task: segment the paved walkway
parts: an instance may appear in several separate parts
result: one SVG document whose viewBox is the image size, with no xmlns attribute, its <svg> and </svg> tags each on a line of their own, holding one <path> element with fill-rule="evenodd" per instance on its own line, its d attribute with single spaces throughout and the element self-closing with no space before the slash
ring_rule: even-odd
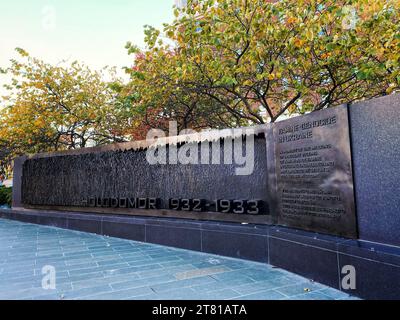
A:
<svg viewBox="0 0 400 320">
<path fill-rule="evenodd" d="M 38 299 L 42 300 L 67 299 L 196 299 L 252 299 L 256 300 L 281 299 L 352 299 L 348 295 L 277 268 L 268 265 L 143 243 L 101 236 L 85 233 L 0 219 L 0 299 Z M 56 290 L 46 290 L 42 288 L 43 270 L 44 266 L 54 266 L 56 273 Z"/>
</svg>

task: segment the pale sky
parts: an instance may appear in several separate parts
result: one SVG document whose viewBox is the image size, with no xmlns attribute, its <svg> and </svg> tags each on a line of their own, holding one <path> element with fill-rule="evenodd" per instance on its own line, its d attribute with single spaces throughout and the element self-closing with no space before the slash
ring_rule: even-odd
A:
<svg viewBox="0 0 400 320">
<path fill-rule="evenodd" d="M 163 22 L 171 22 L 173 18 L 173 0 L 0 0 L 0 67 L 8 66 L 9 59 L 17 56 L 13 48 L 20 47 L 28 51 L 32 56 L 36 56 L 50 63 L 56 63 L 64 59 L 81 61 L 95 69 L 99 69 L 107 65 L 120 67 L 132 65 L 132 57 L 128 56 L 124 47 L 128 40 L 143 48 L 143 26 L 147 24 L 161 28 Z M 4 82 L 4 77 L 0 77 L 0 87 Z"/>
</svg>

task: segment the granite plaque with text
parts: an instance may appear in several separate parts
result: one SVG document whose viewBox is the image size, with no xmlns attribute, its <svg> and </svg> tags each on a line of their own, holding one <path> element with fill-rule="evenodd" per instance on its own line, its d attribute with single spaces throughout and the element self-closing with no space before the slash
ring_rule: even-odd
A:
<svg viewBox="0 0 400 320">
<path fill-rule="evenodd" d="M 268 170 L 275 172 L 275 190 L 272 194 L 275 199 L 275 213 L 278 217 L 278 224 L 314 231 L 349 237 L 356 237 L 357 233 L 354 198 L 352 167 L 349 131 L 348 113 L 345 105 L 317 112 L 276 123 L 273 129 L 273 141 L 267 141 L 269 152 L 274 152 L 273 168 Z"/>
</svg>

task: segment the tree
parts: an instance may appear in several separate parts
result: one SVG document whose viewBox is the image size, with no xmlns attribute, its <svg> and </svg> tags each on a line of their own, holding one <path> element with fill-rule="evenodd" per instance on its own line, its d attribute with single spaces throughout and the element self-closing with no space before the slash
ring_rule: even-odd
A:
<svg viewBox="0 0 400 320">
<path fill-rule="evenodd" d="M 54 66 L 29 56 L 27 52 L 21 49 L 17 49 L 21 59 L 17 60 L 11 60 L 11 66 L 3 71 L 13 78 L 6 87 L 9 93 L 0 100 L 0 163 L 3 173 L 9 172 L 9 163 L 15 156 L 23 154 L 71 149 L 104 144 L 111 142 L 120 142 L 125 140 L 124 133 L 125 117 L 124 110 L 118 109 L 115 103 L 117 93 L 113 89 L 119 85 L 117 78 L 112 84 L 103 81 L 104 74 L 92 71 L 87 67 L 76 62 L 63 66 L 59 65 Z M 111 78 L 114 74 L 110 69 Z"/>
<path fill-rule="evenodd" d="M 177 80 L 180 76 L 181 71 L 177 66 L 178 61 L 175 59 L 181 59 L 174 51 L 159 49 L 155 55 L 152 51 L 142 52 L 130 44 L 126 47 L 135 55 L 135 66 L 131 69 L 127 69 L 131 76 L 131 81 L 123 90 L 121 96 L 125 98 L 125 102 L 130 105 L 135 115 L 136 124 L 133 128 L 137 138 L 144 138 L 149 128 L 168 129 L 168 124 L 170 120 L 177 121 L 179 131 L 188 128 L 195 129 L 228 127 L 239 124 L 236 119 L 229 114 L 226 114 L 224 108 L 214 100 L 207 97 L 185 87 L 179 87 Z"/>
<path fill-rule="evenodd" d="M 150 26 L 145 30 L 147 50 L 140 52 L 132 45 L 128 44 L 129 51 L 138 53 L 141 58 L 137 59 L 132 74 L 132 86 L 141 97 L 132 101 L 135 110 L 146 115 L 151 110 L 162 117 L 166 114 L 180 119 L 178 109 L 182 112 L 186 107 L 178 101 L 197 101 L 192 112 L 204 110 L 210 115 L 206 119 L 218 120 L 218 116 L 229 120 L 223 123 L 230 126 L 275 121 L 284 114 L 299 113 L 318 110 L 340 104 L 387 94 L 399 89 L 400 81 L 399 67 L 400 55 L 400 3 L 395 0 L 343 0 L 339 1 L 295 0 L 268 1 L 262 0 L 206 0 L 202 1 L 189 0 L 186 7 L 175 10 L 176 21 L 164 25 L 164 33 Z"/>
</svg>

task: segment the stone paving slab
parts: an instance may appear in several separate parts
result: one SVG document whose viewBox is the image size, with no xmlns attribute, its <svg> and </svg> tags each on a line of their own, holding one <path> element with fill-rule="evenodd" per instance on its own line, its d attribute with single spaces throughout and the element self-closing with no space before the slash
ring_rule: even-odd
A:
<svg viewBox="0 0 400 320">
<path fill-rule="evenodd" d="M 265 264 L 149 244 L 79 232 L 0 219 L 0 299 L 7 300 L 17 299 L 36 300 L 73 300 L 77 299 L 94 300 L 124 300 L 128 299 L 143 300 L 175 300 L 179 299 L 192 300 L 250 300 L 331 300 L 354 299 L 345 293 L 311 281 L 278 268 Z M 54 266 L 56 273 L 56 288 L 48 290 L 42 289 L 43 271 L 44 266 Z"/>
</svg>

